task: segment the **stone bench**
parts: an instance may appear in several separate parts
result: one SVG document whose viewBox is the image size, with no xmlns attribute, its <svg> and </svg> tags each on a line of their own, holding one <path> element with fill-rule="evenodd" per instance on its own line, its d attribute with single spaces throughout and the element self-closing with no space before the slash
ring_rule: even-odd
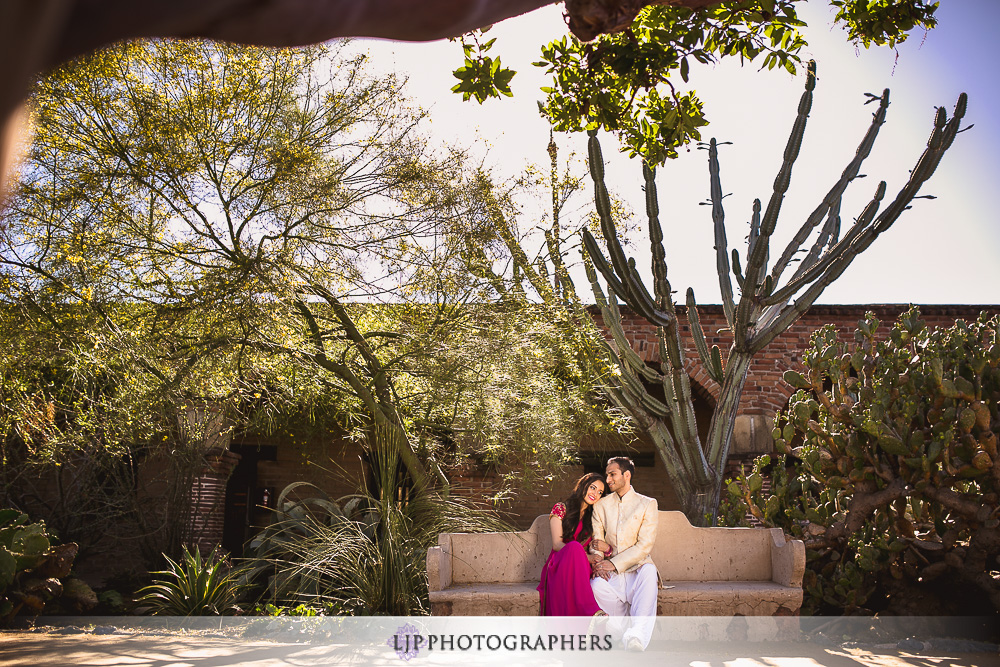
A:
<svg viewBox="0 0 1000 667">
<path fill-rule="evenodd" d="M 682 512 L 660 510 L 657 538 L 651 555 L 661 577 L 661 587 L 658 593 L 658 614 L 670 616 L 757 616 L 797 614 L 803 600 L 802 581 L 805 565 L 805 548 L 801 540 L 786 540 L 780 529 L 692 527 Z M 448 533 L 439 535 L 438 545 L 428 550 L 429 597 L 432 615 L 492 615 L 537 616 L 540 605 L 536 589 L 542 567 L 552 547 L 548 514 L 537 517 L 528 531 L 478 534 Z"/>
</svg>

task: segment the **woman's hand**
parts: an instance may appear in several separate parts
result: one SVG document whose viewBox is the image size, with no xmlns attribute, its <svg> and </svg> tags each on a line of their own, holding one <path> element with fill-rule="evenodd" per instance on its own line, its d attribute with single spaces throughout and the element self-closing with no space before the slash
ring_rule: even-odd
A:
<svg viewBox="0 0 1000 667">
<path fill-rule="evenodd" d="M 602 554 L 606 553 L 610 549 L 610 545 L 606 542 L 599 539 L 594 539 L 591 544 L 591 548 L 601 552 Z"/>
</svg>

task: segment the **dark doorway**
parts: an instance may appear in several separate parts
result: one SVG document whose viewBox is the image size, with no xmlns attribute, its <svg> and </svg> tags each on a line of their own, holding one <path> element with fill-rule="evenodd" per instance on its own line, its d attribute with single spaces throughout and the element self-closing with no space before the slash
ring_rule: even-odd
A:
<svg viewBox="0 0 1000 667">
<path fill-rule="evenodd" d="M 267 519 L 267 508 L 274 508 L 275 492 L 273 488 L 258 486 L 257 479 L 257 466 L 260 461 L 277 461 L 277 448 L 273 446 L 243 445 L 233 444 L 229 448 L 242 457 L 227 481 L 222 547 L 232 556 L 243 557 L 246 544 Z"/>
</svg>

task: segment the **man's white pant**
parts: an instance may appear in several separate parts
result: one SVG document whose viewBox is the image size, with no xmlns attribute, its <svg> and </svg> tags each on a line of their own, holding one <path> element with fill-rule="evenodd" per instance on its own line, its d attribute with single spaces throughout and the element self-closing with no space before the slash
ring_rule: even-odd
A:
<svg viewBox="0 0 1000 667">
<path fill-rule="evenodd" d="M 627 644 L 631 637 L 638 637 L 644 648 L 648 647 L 654 627 L 657 608 L 658 579 L 655 565 L 648 562 L 633 572 L 613 573 L 608 581 L 598 577 L 593 578 L 591 582 L 596 601 L 601 608 L 612 617 L 628 617 L 622 636 L 623 643 Z M 608 626 L 618 625 L 612 621 Z"/>
</svg>

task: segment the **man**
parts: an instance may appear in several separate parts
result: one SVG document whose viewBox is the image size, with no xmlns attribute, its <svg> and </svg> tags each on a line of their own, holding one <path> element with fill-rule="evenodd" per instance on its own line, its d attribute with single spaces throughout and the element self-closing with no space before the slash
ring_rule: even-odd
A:
<svg viewBox="0 0 1000 667">
<path fill-rule="evenodd" d="M 600 607 L 612 616 L 628 616 L 633 620 L 621 638 L 627 650 L 640 651 L 647 647 L 652 634 L 657 608 L 658 574 L 650 555 L 656 536 L 658 517 L 658 507 L 655 499 L 638 494 L 630 485 L 635 466 L 627 456 L 609 458 L 606 469 L 606 483 L 610 493 L 595 504 L 593 515 L 594 539 L 606 541 L 611 546 L 611 556 L 595 564 L 592 586 L 596 600 Z"/>
</svg>

